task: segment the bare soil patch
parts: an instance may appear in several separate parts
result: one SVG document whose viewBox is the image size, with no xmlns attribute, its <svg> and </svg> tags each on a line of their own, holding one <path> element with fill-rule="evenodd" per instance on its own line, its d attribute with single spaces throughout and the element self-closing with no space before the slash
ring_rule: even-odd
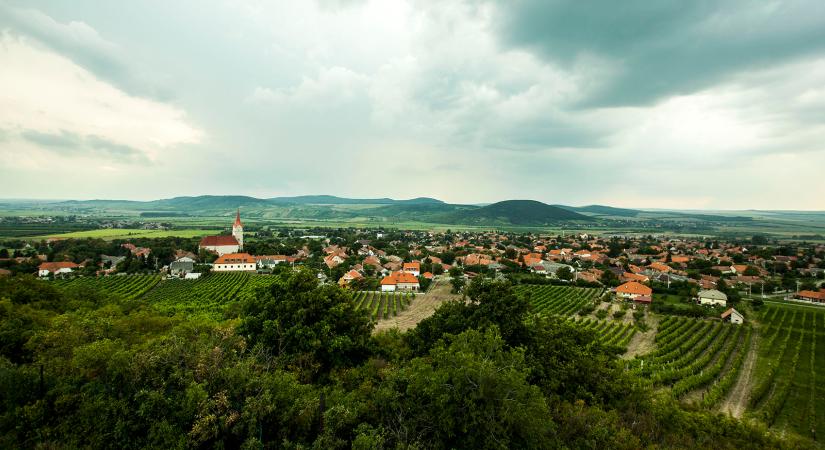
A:
<svg viewBox="0 0 825 450">
<path fill-rule="evenodd" d="M 759 334 L 758 329 L 754 329 L 751 346 L 740 371 L 739 377 L 728 395 L 723 401 L 720 406 L 720 410 L 737 418 L 741 418 L 745 411 L 748 403 L 748 400 L 754 381 L 752 376 L 756 361 L 759 342 Z"/>
<path fill-rule="evenodd" d="M 451 300 L 460 300 L 462 296 L 450 293 L 452 288 L 447 278 L 437 278 L 426 294 L 416 294 L 409 307 L 394 317 L 380 320 L 377 322 L 373 332 L 377 332 L 394 328 L 405 331 L 415 327 L 422 320 L 431 316 L 440 305 L 445 302 Z"/>
</svg>

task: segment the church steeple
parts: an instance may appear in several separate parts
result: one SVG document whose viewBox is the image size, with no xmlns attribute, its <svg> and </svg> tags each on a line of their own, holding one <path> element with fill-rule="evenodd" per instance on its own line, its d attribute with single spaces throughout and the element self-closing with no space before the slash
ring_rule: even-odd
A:
<svg viewBox="0 0 825 450">
<path fill-rule="evenodd" d="M 239 208 L 238 208 L 235 221 L 232 227 L 232 234 L 238 242 L 239 246 L 239 250 L 243 250 L 243 226 L 240 217 Z"/>
</svg>

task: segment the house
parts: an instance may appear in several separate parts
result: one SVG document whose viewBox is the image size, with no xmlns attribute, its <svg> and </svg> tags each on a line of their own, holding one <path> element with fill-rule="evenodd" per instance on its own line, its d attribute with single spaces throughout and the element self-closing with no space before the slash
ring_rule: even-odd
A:
<svg viewBox="0 0 825 450">
<path fill-rule="evenodd" d="M 266 268 L 270 269 L 282 263 L 288 262 L 288 257 L 285 255 L 263 255 L 259 256 L 254 256 L 257 264 L 258 268 Z"/>
<path fill-rule="evenodd" d="M 49 274 L 58 275 L 67 274 L 80 267 L 79 265 L 72 262 L 45 262 L 40 264 L 38 268 L 38 275 L 41 277 L 45 277 L 51 275 Z"/>
<path fill-rule="evenodd" d="M 216 253 L 220 256 L 232 253 L 236 253 L 243 250 L 243 226 L 240 219 L 239 211 L 238 209 L 235 221 L 232 227 L 232 235 L 204 236 L 199 245 L 199 250 L 204 250 Z"/>
<path fill-rule="evenodd" d="M 733 324 L 740 324 L 744 323 L 744 316 L 733 308 L 730 308 L 721 314 L 721 319 L 726 322 L 729 322 Z"/>
<path fill-rule="evenodd" d="M 430 272 L 426 272 L 421 275 L 421 276 L 429 280 L 431 280 L 434 278 L 434 274 Z"/>
<path fill-rule="evenodd" d="M 349 285 L 353 281 L 363 279 L 363 277 L 358 271 L 354 270 L 350 270 L 342 276 L 338 282 L 339 286 L 343 287 Z"/>
<path fill-rule="evenodd" d="M 229 271 L 256 271 L 257 265 L 255 258 L 247 253 L 229 253 L 220 256 L 214 263 L 212 270 L 216 272 Z"/>
<path fill-rule="evenodd" d="M 703 305 L 710 305 L 714 306 L 717 305 L 726 306 L 727 302 L 727 295 L 718 290 L 714 289 L 700 290 L 697 296 L 699 303 Z"/>
<path fill-rule="evenodd" d="M 546 275 L 547 273 L 546 267 L 540 264 L 537 264 L 532 267 L 532 271 L 536 274 L 541 275 Z"/>
<path fill-rule="evenodd" d="M 825 291 L 820 290 L 819 292 L 815 291 L 807 290 L 801 290 L 797 295 L 798 298 L 802 300 L 820 303 L 825 303 Z"/>
<path fill-rule="evenodd" d="M 669 272 L 673 269 L 667 265 L 663 263 L 658 262 L 654 262 L 648 265 L 648 267 L 652 270 L 656 272 L 660 272 L 664 273 Z"/>
<path fill-rule="evenodd" d="M 334 254 L 327 255 L 324 259 L 325 264 L 331 269 L 339 265 L 345 261 L 346 257 L 336 253 Z"/>
<path fill-rule="evenodd" d="M 641 283 L 648 282 L 650 278 L 646 275 L 629 272 L 624 272 L 620 278 L 624 281 L 633 281 Z"/>
<path fill-rule="evenodd" d="M 381 281 L 381 290 L 385 292 L 392 292 L 397 290 L 418 291 L 420 287 L 418 279 L 409 272 L 400 271 L 394 272 L 384 277 Z"/>
<path fill-rule="evenodd" d="M 190 273 L 194 270 L 194 259 L 185 256 L 172 261 L 169 265 L 169 273 L 174 276 L 178 276 L 183 275 Z"/>
<path fill-rule="evenodd" d="M 641 302 L 648 303 L 652 303 L 652 294 L 653 292 L 651 288 L 635 281 L 629 281 L 619 286 L 615 289 L 616 295 L 622 298 L 636 301 L 637 299 Z"/>
<path fill-rule="evenodd" d="M 404 263 L 402 269 L 405 272 L 411 273 L 412 274 L 416 277 L 418 277 L 420 273 L 420 263 L 418 262 L 410 262 L 408 263 Z"/>
</svg>

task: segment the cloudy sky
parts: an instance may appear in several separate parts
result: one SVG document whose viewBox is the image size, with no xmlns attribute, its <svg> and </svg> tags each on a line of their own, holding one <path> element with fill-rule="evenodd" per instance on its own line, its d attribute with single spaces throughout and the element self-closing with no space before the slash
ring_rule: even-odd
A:
<svg viewBox="0 0 825 450">
<path fill-rule="evenodd" d="M 629 207 L 720 209 L 825 209 L 825 1 L 606 1 L 599 8 L 588 2 L 547 0 L 486 2 L 377 0 L 259 1 L 143 1 L 139 2 L 0 0 L 0 164 L 3 170 L 2 198 L 115 198 L 148 199 L 207 194 L 244 194 L 262 197 L 308 194 L 406 198 L 424 196 L 469 203 L 521 198 L 577 205 L 597 203 Z"/>
</svg>

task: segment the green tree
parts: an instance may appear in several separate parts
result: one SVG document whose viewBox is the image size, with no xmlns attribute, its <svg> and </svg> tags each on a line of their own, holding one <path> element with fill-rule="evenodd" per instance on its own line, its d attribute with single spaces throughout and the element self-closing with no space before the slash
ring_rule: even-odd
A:
<svg viewBox="0 0 825 450">
<path fill-rule="evenodd" d="M 285 272 L 278 275 L 278 279 L 269 289 L 243 303 L 242 312 L 243 319 L 237 333 L 247 338 L 251 345 L 263 348 L 288 367 L 299 372 L 307 379 L 315 379 L 326 375 L 332 369 L 354 365 L 366 358 L 368 354 L 367 348 L 372 326 L 364 312 L 356 308 L 349 293 L 335 285 L 320 285 L 310 271 L 303 270 L 296 272 Z"/>
</svg>

